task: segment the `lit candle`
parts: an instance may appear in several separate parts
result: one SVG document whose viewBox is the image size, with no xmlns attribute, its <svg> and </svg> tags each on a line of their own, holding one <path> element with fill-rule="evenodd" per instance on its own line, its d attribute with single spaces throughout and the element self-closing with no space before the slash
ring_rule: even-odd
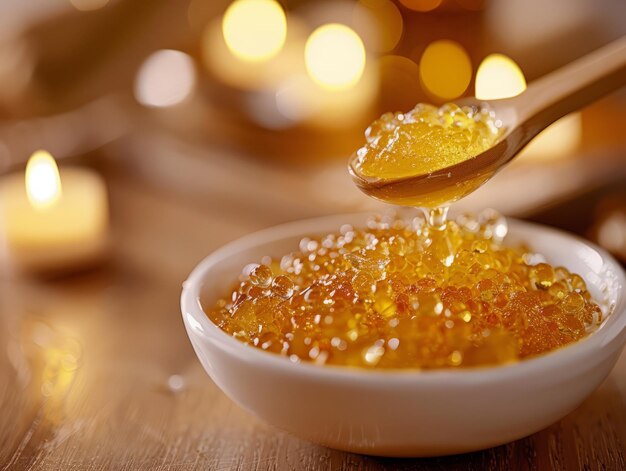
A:
<svg viewBox="0 0 626 471">
<path fill-rule="evenodd" d="M 65 271 L 89 265 L 103 256 L 107 245 L 108 205 L 106 188 L 103 179 L 91 170 L 76 168 L 64 168 L 60 173 L 54 160 L 48 152 L 38 151 L 31 156 L 27 165 L 25 179 L 23 174 L 11 174 L 0 180 L 0 239 L 11 269 L 25 272 Z"/>
</svg>

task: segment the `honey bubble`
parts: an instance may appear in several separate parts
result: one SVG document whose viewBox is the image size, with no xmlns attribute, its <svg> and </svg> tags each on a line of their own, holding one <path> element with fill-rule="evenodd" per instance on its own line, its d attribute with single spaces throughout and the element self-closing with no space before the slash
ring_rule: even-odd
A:
<svg viewBox="0 0 626 471">
<path fill-rule="evenodd" d="M 554 283 L 555 277 L 554 269 L 546 263 L 540 263 L 536 265 L 531 267 L 529 274 L 531 283 L 533 283 L 534 287 L 538 289 L 548 289 Z"/>
<path fill-rule="evenodd" d="M 565 312 L 569 314 L 576 314 L 580 312 L 584 309 L 585 305 L 585 301 L 582 295 L 576 292 L 572 292 L 565 296 L 561 304 Z"/>
<path fill-rule="evenodd" d="M 294 293 L 295 289 L 295 285 L 288 276 L 284 275 L 278 275 L 273 281 L 271 287 L 271 293 L 274 295 L 284 299 L 288 299 L 292 297 Z"/>
<path fill-rule="evenodd" d="M 250 283 L 258 287 L 265 288 L 269 287 L 272 281 L 272 270 L 268 266 L 264 265 L 259 265 L 252 269 L 249 276 Z"/>
</svg>

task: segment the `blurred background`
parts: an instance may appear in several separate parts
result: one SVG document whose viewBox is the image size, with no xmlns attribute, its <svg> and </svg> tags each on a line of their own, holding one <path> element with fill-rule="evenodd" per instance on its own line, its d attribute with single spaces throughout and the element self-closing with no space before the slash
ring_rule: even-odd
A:
<svg viewBox="0 0 626 471">
<path fill-rule="evenodd" d="M 381 207 L 354 189 L 345 170 L 346 158 L 362 144 L 364 128 L 384 111 L 408 110 L 420 101 L 438 104 L 476 94 L 480 99 L 517 95 L 527 83 L 625 34 L 626 9 L 620 0 L 503 0 L 459 0 L 259 1 L 137 0 L 3 0 L 0 13 L 0 173 L 21 168 L 34 150 L 44 148 L 60 161 L 100 166 L 108 175 L 117 172 L 220 213 L 225 218 L 261 217 L 269 223 L 327 213 Z M 527 149 L 523 156 L 478 192 L 458 204 L 457 210 L 495 207 L 508 214 L 527 216 L 542 208 L 586 191 L 625 182 L 626 96 L 622 91 L 558 122 Z"/>
<path fill-rule="evenodd" d="M 346 170 L 347 158 L 363 143 L 366 125 L 386 111 L 406 111 L 419 102 L 439 104 L 474 95 L 484 99 L 519 95 L 529 82 L 626 34 L 626 10 L 623 0 L 287 0 L 1 0 L 0 5 L 0 240 L 6 231 L 14 244 L 6 252 L 17 262 L 43 269 L 44 262 L 73 270 L 75 262 L 88 260 L 95 270 L 74 272 L 74 276 L 16 276 L 0 252 L 0 468 L 69 468 L 97 462 L 105 468 L 147 467 L 198 459 L 193 450 L 217 449 L 203 454 L 215 467 L 241 459 L 240 449 L 262 450 L 257 437 L 273 441 L 277 435 L 233 406 L 205 376 L 193 354 L 179 319 L 180 284 L 200 259 L 227 241 L 274 224 L 323 214 L 385 209 L 356 190 Z M 555 123 L 527 147 L 521 156 L 484 186 L 453 206 L 454 213 L 493 207 L 508 215 L 554 225 L 593 239 L 626 262 L 626 90 L 621 90 Z M 616 372 L 607 393 L 573 419 L 576 430 L 588 430 L 587 450 L 595 450 L 600 425 L 618 421 L 623 408 L 614 389 L 624 376 Z M 47 154 L 38 153 L 40 166 L 26 172 L 27 202 L 23 180 L 29 156 L 40 148 L 54 156 L 62 173 L 59 179 Z M 521 441 L 519 456 L 528 456 L 527 445 L 546 450 L 551 431 Z M 278 450 L 289 444 L 297 457 L 307 445 L 281 435 Z M 605 419 L 597 419 L 596 409 L 607 410 Z"/>
<path fill-rule="evenodd" d="M 422 101 L 438 104 L 475 94 L 483 99 L 519 94 L 530 81 L 625 34 L 626 10 L 620 0 L 506 0 L 502 1 L 468 0 L 250 1 L 159 0 L 141 1 L 119 0 L 3 0 L 0 13 L 0 173 L 22 168 L 33 150 L 44 148 L 60 161 L 96 166 L 107 175 L 123 175 L 231 219 L 262 217 L 267 224 L 331 212 L 351 211 L 381 207 L 355 190 L 345 171 L 346 158 L 361 145 L 365 127 L 383 112 L 407 110 Z M 545 207 L 593 189 L 624 185 L 626 95 L 622 91 L 558 122 L 527 149 L 522 157 L 479 191 L 457 205 L 459 210 L 495 207 L 507 214 L 528 216 Z M 612 238 L 619 234 L 625 244 L 623 197 L 617 196 L 599 206 L 611 213 Z M 597 217 L 595 204 L 583 210 L 590 226 Z"/>
</svg>

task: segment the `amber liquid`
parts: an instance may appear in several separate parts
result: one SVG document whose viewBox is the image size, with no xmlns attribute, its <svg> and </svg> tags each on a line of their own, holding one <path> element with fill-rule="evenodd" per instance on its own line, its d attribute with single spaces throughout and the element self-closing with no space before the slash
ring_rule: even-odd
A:
<svg viewBox="0 0 626 471">
<path fill-rule="evenodd" d="M 507 247 L 502 243 L 507 231 L 506 219 L 491 209 L 476 217 L 467 214 L 452 222 L 447 219 L 448 205 L 479 187 L 495 172 L 494 168 L 477 171 L 472 158 L 497 144 L 500 133 L 490 112 L 447 105 L 438 109 L 429 105 L 419 105 L 407 114 L 385 115 L 366 130 L 367 144 L 356 152 L 349 168 L 358 187 L 373 198 L 401 205 L 431 208 L 409 221 L 399 218 L 380 218 L 369 221 L 365 229 L 344 225 L 338 233 L 301 239 L 298 250 L 262 265 L 248 264 L 230 293 L 207 308 L 207 314 L 218 327 L 242 342 L 259 349 L 288 357 L 290 361 L 372 368 L 442 368 L 502 364 L 547 352 L 581 339 L 598 326 L 603 314 L 589 293 L 582 278 L 562 267 L 553 267 L 545 263 L 530 264 L 534 257 L 527 247 Z"/>
<path fill-rule="evenodd" d="M 307 362 L 373 368 L 436 368 L 502 364 L 547 352 L 585 337 L 601 320 L 601 311 L 591 298 L 582 279 L 563 268 L 554 268 L 547 264 L 527 265 L 527 248 L 502 246 L 501 241 L 507 230 L 504 218 L 492 211 L 477 218 L 466 216 L 456 221 L 446 221 L 445 210 L 433 210 L 428 221 L 418 216 L 410 221 L 399 219 L 374 219 L 362 230 L 346 226 L 338 233 L 302 239 L 299 250 L 243 273 L 240 282 L 216 304 L 208 303 L 207 314 L 216 325 L 242 342 L 259 349 L 288 357 L 293 362 Z"/>
<path fill-rule="evenodd" d="M 439 108 L 421 104 L 408 113 L 386 114 L 372 124 L 365 133 L 367 141 L 365 145 L 355 153 L 349 164 L 349 169 L 357 186 L 367 195 L 386 202 L 406 206 L 435 207 L 453 202 L 472 192 L 487 181 L 496 169 L 477 169 L 472 158 L 497 144 L 502 132 L 492 111 L 467 107 L 461 108 L 450 103 Z"/>
</svg>

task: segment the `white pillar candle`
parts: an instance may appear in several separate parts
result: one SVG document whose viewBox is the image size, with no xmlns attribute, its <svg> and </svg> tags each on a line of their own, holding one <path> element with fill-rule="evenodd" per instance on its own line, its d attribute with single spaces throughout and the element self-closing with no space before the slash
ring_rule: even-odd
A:
<svg viewBox="0 0 626 471">
<path fill-rule="evenodd" d="M 52 156 L 44 151 L 37 151 L 30 158 L 25 175 L 21 173 L 11 174 L 0 179 L 0 238 L 4 252 L 5 266 L 12 270 L 27 272 L 65 271 L 83 267 L 96 261 L 104 255 L 107 246 L 108 224 L 108 204 L 106 187 L 102 178 L 91 170 L 79 168 L 63 168 L 60 173 Z"/>
</svg>

